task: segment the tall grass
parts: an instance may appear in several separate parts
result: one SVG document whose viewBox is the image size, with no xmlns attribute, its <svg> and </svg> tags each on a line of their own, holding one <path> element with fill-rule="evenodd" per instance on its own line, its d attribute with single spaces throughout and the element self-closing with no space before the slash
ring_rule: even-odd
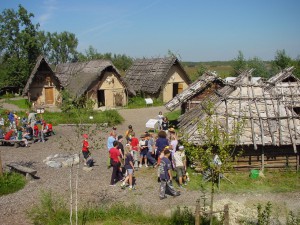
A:
<svg viewBox="0 0 300 225">
<path fill-rule="evenodd" d="M 23 188 L 25 188 L 24 187 L 26 183 L 25 177 L 23 175 L 15 173 L 4 173 L 3 176 L 0 176 L 0 196 L 8 194 L 13 193 Z"/>
</svg>

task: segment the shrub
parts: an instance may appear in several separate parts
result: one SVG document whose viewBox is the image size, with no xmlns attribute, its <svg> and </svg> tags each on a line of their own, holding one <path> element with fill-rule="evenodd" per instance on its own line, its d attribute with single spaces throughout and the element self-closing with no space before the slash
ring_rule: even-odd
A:
<svg viewBox="0 0 300 225">
<path fill-rule="evenodd" d="M 23 175 L 16 173 L 4 173 L 3 176 L 0 176 L 0 196 L 16 192 L 24 187 L 26 183 L 25 177 Z"/>
</svg>

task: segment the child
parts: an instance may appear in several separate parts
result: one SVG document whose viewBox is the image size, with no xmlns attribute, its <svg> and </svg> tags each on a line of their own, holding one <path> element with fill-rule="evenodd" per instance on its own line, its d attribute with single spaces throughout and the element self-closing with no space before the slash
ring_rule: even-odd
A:
<svg viewBox="0 0 300 225">
<path fill-rule="evenodd" d="M 129 124 L 128 129 L 125 134 L 125 137 L 128 144 L 131 140 L 132 135 L 133 131 L 132 125 L 130 125 Z"/>
<path fill-rule="evenodd" d="M 179 196 L 180 194 L 180 192 L 175 190 L 172 184 L 171 161 L 170 163 L 169 156 L 170 158 L 170 152 L 169 150 L 165 150 L 164 152 L 164 156 L 161 160 L 159 168 L 160 174 L 160 181 L 161 179 L 160 186 L 160 195 L 159 193 L 160 200 L 165 199 L 166 197 L 166 191 L 167 191 L 173 196 Z"/>
<path fill-rule="evenodd" d="M 23 131 L 23 128 L 21 127 L 19 127 L 17 133 L 17 140 L 24 141 L 26 147 L 28 147 L 28 141 L 25 137 L 24 139 Z"/>
<path fill-rule="evenodd" d="M 145 166 L 146 167 L 148 167 L 147 162 L 148 145 L 148 141 L 149 140 L 145 139 L 145 135 L 143 135 L 145 134 L 141 135 L 141 140 L 139 141 L 140 155 L 140 162 L 139 166 L 141 169 L 143 160 L 144 158 Z"/>
<path fill-rule="evenodd" d="M 84 159 L 84 165 L 88 165 L 86 163 L 88 158 L 90 154 L 89 149 L 88 136 L 87 134 L 83 134 L 83 138 L 84 138 L 82 146 L 82 152 Z"/>
<path fill-rule="evenodd" d="M 132 153 L 134 161 L 134 169 L 137 170 L 138 170 L 138 161 L 139 145 L 139 140 L 135 137 L 135 133 L 133 131 L 131 134 L 130 144 L 132 151 Z"/>
<path fill-rule="evenodd" d="M 122 184 L 121 183 L 121 188 L 125 190 L 126 184 L 129 180 L 129 190 L 135 190 L 135 187 L 133 185 L 133 175 L 134 171 L 133 158 L 130 152 L 130 146 L 126 146 L 125 151 L 125 163 L 124 168 L 125 166 L 127 176 L 126 177 Z"/>
</svg>

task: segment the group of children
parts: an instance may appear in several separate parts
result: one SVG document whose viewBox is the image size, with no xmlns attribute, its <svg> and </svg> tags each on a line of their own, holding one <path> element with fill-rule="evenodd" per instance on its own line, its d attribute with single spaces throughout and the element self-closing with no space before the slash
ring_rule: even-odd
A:
<svg viewBox="0 0 300 225">
<path fill-rule="evenodd" d="M 146 132 L 140 136 L 139 140 L 130 124 L 125 134 L 126 144 L 124 148 L 122 143 L 123 139 L 122 135 L 117 136 L 116 131 L 114 127 L 107 141 L 107 146 L 109 153 L 109 157 L 110 167 L 113 168 L 110 185 L 115 187 L 117 182 L 121 181 L 121 188 L 124 189 L 128 186 L 130 191 L 135 189 L 135 183 L 134 172 L 143 166 L 147 167 L 151 166 L 154 168 L 158 168 L 158 180 L 160 183 L 160 199 L 166 198 L 166 191 L 170 193 L 171 195 L 176 196 L 180 195 L 180 192 L 175 190 L 172 184 L 172 171 L 176 171 L 178 184 L 180 188 L 187 184 L 186 161 L 186 157 L 184 153 L 184 147 L 179 145 L 176 133 L 173 128 L 168 129 L 168 135 L 165 130 L 160 130 L 157 137 L 154 137 L 152 133 Z"/>
<path fill-rule="evenodd" d="M 10 112 L 6 112 L 7 116 L 8 125 L 6 126 L 5 120 L 2 116 L 0 119 L 0 139 L 7 140 L 5 141 L 13 140 L 20 141 L 20 146 L 24 146 L 28 147 L 28 141 L 33 139 L 36 138 L 38 142 L 39 141 L 41 142 L 45 142 L 45 136 L 48 136 L 54 134 L 53 128 L 51 123 L 46 123 L 46 121 L 44 120 L 37 120 L 36 119 L 34 123 L 29 123 L 26 117 L 23 117 L 22 120 L 14 113 Z M 7 128 L 7 133 L 6 131 Z"/>
</svg>

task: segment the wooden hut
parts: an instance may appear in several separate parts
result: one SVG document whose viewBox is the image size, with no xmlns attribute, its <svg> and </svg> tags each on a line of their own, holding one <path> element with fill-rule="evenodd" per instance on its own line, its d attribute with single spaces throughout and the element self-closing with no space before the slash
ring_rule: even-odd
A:
<svg viewBox="0 0 300 225">
<path fill-rule="evenodd" d="M 191 84 L 184 90 L 180 93 L 175 96 L 175 97 L 165 104 L 165 106 L 168 110 L 172 111 L 176 109 L 177 107 L 181 107 L 181 113 L 183 114 L 188 111 L 195 107 L 208 95 L 212 92 L 224 86 L 224 81 L 217 76 L 216 74 L 209 72 L 205 72 L 201 77 Z"/>
<path fill-rule="evenodd" d="M 176 57 L 169 57 L 167 58 L 140 59 L 135 60 L 133 64 L 128 70 L 125 75 L 124 79 L 131 85 L 135 92 L 142 93 L 144 97 L 151 98 L 161 98 L 163 102 L 167 102 L 177 95 L 177 94 L 182 92 L 191 82 L 187 74 L 183 68 L 179 61 Z"/>
<path fill-rule="evenodd" d="M 59 94 L 60 96 L 60 91 L 62 87 L 57 77 L 43 56 L 39 56 L 35 65 L 24 88 L 23 92 L 23 96 L 28 96 L 29 101 L 33 102 L 37 105 L 48 106 L 52 106 L 57 105 L 60 101 Z"/>
<path fill-rule="evenodd" d="M 94 109 L 101 107 L 111 108 L 115 107 L 124 106 L 127 104 L 129 94 L 135 95 L 135 93 L 126 82 L 120 75 L 120 74 L 113 64 L 108 60 L 94 60 L 86 62 L 66 63 L 57 65 L 55 69 L 55 73 L 64 87 L 74 98 L 78 98 L 84 96 L 94 102 Z"/>
<path fill-rule="evenodd" d="M 197 145 L 201 145 L 207 136 L 199 131 L 198 126 L 206 117 L 206 103 L 210 102 L 213 106 L 215 119 L 220 122 L 220 129 L 225 129 L 229 134 L 234 128 L 236 122 L 243 121 L 243 128 L 236 143 L 236 149 L 243 149 L 243 157 L 239 157 L 237 168 L 246 167 L 246 168 L 285 167 L 299 169 L 300 136 L 300 118 L 293 106 L 299 104 L 299 81 L 292 74 L 292 68 L 283 71 L 266 82 L 252 84 L 252 70 L 245 71 L 238 76 L 232 83 L 228 84 L 221 88 L 212 92 L 208 95 L 195 107 L 180 117 L 179 127 L 182 132 L 187 135 L 188 141 Z"/>
</svg>

